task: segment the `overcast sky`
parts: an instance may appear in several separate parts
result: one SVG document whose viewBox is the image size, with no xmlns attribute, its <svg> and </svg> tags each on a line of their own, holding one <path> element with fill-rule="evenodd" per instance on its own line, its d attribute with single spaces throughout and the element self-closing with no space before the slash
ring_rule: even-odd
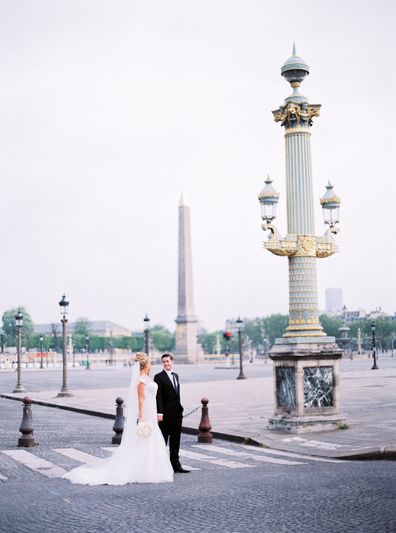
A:
<svg viewBox="0 0 396 533">
<path fill-rule="evenodd" d="M 140 329 L 146 312 L 154 322 L 173 328 L 177 310 L 177 215 L 181 190 L 191 211 L 196 314 L 207 329 L 221 328 L 229 316 L 255 317 L 288 310 L 287 260 L 262 249 L 264 239 L 257 196 L 268 172 L 281 194 L 276 223 L 282 234 L 286 229 L 285 169 L 283 130 L 271 114 L 292 91 L 280 75 L 280 67 L 291 54 L 293 40 L 312 71 L 300 90 L 311 102 L 323 105 L 311 131 L 317 235 L 324 233 L 319 199 L 329 178 L 342 198 L 340 254 L 317 261 L 320 307 L 324 309 L 324 292 L 327 287 L 342 287 L 345 303 L 349 309 L 382 307 L 386 312 L 395 312 L 395 69 L 395 1 L 370 1 L 162 0 L 18 0 L 0 0 L 0 50 L 1 312 L 14 305 L 25 304 L 36 323 L 59 320 L 58 302 L 64 290 L 70 301 L 70 318 L 110 319 L 129 328 Z"/>
</svg>

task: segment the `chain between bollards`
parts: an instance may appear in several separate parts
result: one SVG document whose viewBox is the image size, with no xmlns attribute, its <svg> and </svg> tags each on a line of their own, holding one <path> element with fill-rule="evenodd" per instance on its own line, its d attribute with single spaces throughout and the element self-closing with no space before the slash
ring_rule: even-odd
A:
<svg viewBox="0 0 396 533">
<path fill-rule="evenodd" d="M 32 416 L 31 407 L 32 401 L 29 397 L 25 397 L 22 401 L 23 401 L 23 415 L 21 423 L 19 430 L 23 435 L 18 439 L 18 447 L 32 447 L 36 445 L 35 438 L 33 434 Z"/>
<path fill-rule="evenodd" d="M 112 438 L 112 444 L 120 444 L 121 442 L 123 432 L 124 428 L 124 422 L 125 420 L 123 412 L 123 407 L 124 401 L 122 397 L 117 397 L 115 401 L 117 405 L 116 410 L 116 416 L 115 421 L 113 426 L 113 430 L 115 434 Z"/>
</svg>

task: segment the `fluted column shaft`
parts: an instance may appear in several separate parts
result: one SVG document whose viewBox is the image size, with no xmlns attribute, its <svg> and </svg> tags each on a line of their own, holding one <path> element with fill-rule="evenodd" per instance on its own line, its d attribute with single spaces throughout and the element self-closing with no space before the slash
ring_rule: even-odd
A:
<svg viewBox="0 0 396 533">
<path fill-rule="evenodd" d="M 285 135 L 286 159 L 287 222 L 288 235 L 296 235 L 303 246 L 310 243 L 310 239 L 314 238 L 315 233 L 310 140 L 310 133 L 308 127 L 288 128 Z M 316 265 L 316 257 L 311 257 L 308 248 L 305 254 L 303 249 L 296 257 L 289 257 L 289 325 L 284 335 L 285 337 L 298 336 L 315 336 L 324 334 L 319 322 Z"/>
</svg>

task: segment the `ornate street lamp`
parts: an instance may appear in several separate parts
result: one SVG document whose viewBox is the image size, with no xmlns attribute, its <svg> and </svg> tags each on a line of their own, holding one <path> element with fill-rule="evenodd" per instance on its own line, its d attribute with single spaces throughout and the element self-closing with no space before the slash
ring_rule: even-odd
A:
<svg viewBox="0 0 396 533">
<path fill-rule="evenodd" d="M 40 357 L 41 355 L 40 362 L 40 369 L 42 369 L 44 368 L 43 361 L 43 336 L 40 336 L 39 340 L 40 342 Z"/>
<path fill-rule="evenodd" d="M 239 316 L 236 322 L 238 336 L 239 352 L 239 361 L 240 365 L 239 374 L 237 378 L 238 380 L 245 379 L 246 379 L 246 377 L 243 372 L 242 349 L 242 324 L 243 322 Z"/>
<path fill-rule="evenodd" d="M 86 358 L 87 361 L 86 368 L 88 370 L 90 369 L 89 352 L 89 336 L 87 335 L 85 336 L 85 340 Z"/>
<path fill-rule="evenodd" d="M 273 221 L 276 217 L 276 210 L 279 199 L 279 194 L 272 185 L 272 181 L 268 175 L 265 181 L 265 186 L 261 191 L 258 196 L 261 208 L 261 217 L 264 222 L 262 226 L 263 231 L 270 230 L 273 235 L 276 230 L 272 224 Z"/>
<path fill-rule="evenodd" d="M 372 344 L 372 349 L 373 365 L 371 369 L 379 369 L 378 365 L 377 364 L 376 343 L 376 325 L 374 321 L 371 324 Z"/>
<path fill-rule="evenodd" d="M 281 124 L 284 129 L 285 151 L 287 226 L 286 235 L 282 236 L 273 223 L 280 194 L 273 188 L 270 178 L 265 181 L 265 185 L 258 197 L 261 207 L 262 229 L 271 232 L 263 246 L 274 255 L 287 257 L 289 274 L 289 323 L 281 339 L 276 339 L 269 354 L 274 363 L 275 415 L 269 419 L 269 429 L 294 432 L 311 431 L 313 427 L 317 429 L 335 427 L 346 420 L 340 415 L 339 384 L 339 363 L 342 353 L 335 343 L 335 338 L 327 336 L 320 323 L 318 299 L 316 265 L 317 259 L 330 256 L 338 250 L 333 237 L 338 231 L 340 199 L 334 192 L 331 184 L 327 185 L 325 194 L 321 199 L 324 221 L 328 227 L 323 235 L 317 235 L 315 230 L 311 154 L 311 129 L 314 119 L 320 116 L 320 104 L 311 104 L 299 89 L 304 79 L 309 75 L 310 69 L 306 62 L 298 55 L 294 45 L 292 55 L 281 67 L 281 75 L 292 86 L 292 93 L 273 114 L 274 121 Z"/>
<path fill-rule="evenodd" d="M 110 360 L 110 366 L 113 366 L 113 341 L 111 336 L 111 339 L 109 340 L 109 344 Z"/>
<path fill-rule="evenodd" d="M 61 316 L 61 318 L 63 339 L 62 348 L 63 357 L 62 361 L 63 365 L 63 383 L 60 391 L 57 395 L 57 397 L 72 397 L 73 395 L 70 391 L 67 384 L 67 327 L 68 317 L 67 319 L 69 302 L 66 300 L 65 293 L 59 303 Z"/>
<path fill-rule="evenodd" d="M 333 185 L 329 181 L 326 187 L 326 192 L 320 200 L 322 207 L 322 211 L 324 223 L 328 225 L 331 233 L 337 234 L 339 230 L 336 226 L 339 222 L 339 215 L 341 199 L 335 193 L 333 189 Z"/>
<path fill-rule="evenodd" d="M 17 342 L 17 385 L 13 391 L 14 393 L 25 392 L 26 390 L 22 383 L 21 376 L 21 342 L 22 336 L 23 320 L 23 316 L 19 308 L 17 315 L 16 314 L 15 319 Z"/>
<path fill-rule="evenodd" d="M 146 315 L 143 321 L 144 321 L 144 327 L 145 347 L 145 351 L 148 356 L 149 354 L 149 340 L 150 324 L 150 320 L 147 314 Z"/>
</svg>

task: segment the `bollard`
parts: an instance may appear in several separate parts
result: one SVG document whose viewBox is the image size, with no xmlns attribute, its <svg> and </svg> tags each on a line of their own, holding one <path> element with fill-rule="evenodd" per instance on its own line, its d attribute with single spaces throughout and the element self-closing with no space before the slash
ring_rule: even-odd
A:
<svg viewBox="0 0 396 533">
<path fill-rule="evenodd" d="M 123 406 L 124 401 L 121 397 L 117 397 L 115 401 L 117 405 L 116 410 L 116 416 L 115 421 L 113 426 L 113 430 L 115 434 L 112 438 L 112 444 L 120 444 L 123 432 L 124 427 L 124 423 Z"/>
<path fill-rule="evenodd" d="M 213 435 L 209 432 L 212 428 L 209 418 L 208 413 L 208 409 L 207 405 L 210 401 L 206 398 L 201 398 L 202 408 L 202 413 L 201 420 L 199 426 L 198 442 L 201 443 L 208 443 L 208 444 L 212 443 Z"/>
<path fill-rule="evenodd" d="M 32 447 L 36 445 L 35 438 L 33 432 L 31 406 L 32 401 L 29 397 L 25 397 L 22 401 L 23 401 L 23 415 L 21 424 L 19 430 L 23 434 L 18 440 L 18 446 L 23 447 Z"/>
</svg>

